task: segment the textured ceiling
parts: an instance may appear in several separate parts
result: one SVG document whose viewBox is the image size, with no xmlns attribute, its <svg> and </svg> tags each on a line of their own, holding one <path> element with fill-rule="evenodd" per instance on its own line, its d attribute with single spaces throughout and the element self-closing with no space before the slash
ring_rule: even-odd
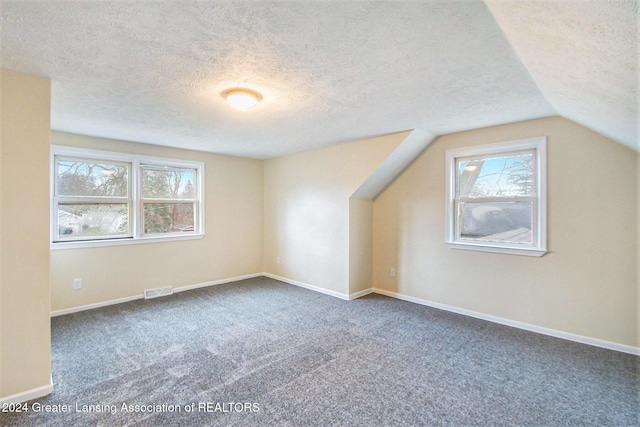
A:
<svg viewBox="0 0 640 427">
<path fill-rule="evenodd" d="M 640 83 L 640 34 L 638 1 L 560 1 L 549 3 L 534 1 L 507 2 L 499 0 L 487 0 L 488 6 L 513 47 L 546 98 L 560 115 L 582 124 L 626 145 L 640 151 L 639 133 L 640 93 L 637 88 Z"/>
<path fill-rule="evenodd" d="M 309 1 L 286 2 L 256 1 L 102 2 L 1 1 L 1 67 L 52 79 L 52 128 L 70 132 L 259 158 L 266 158 L 414 128 L 442 134 L 557 114 L 561 114 L 632 147 L 638 148 L 638 57 L 637 2 L 576 2 L 506 1 L 490 2 L 490 8 L 482 1 L 347 2 Z M 250 112 L 238 112 L 227 106 L 219 93 L 237 85 L 261 92 L 264 100 Z"/>
</svg>

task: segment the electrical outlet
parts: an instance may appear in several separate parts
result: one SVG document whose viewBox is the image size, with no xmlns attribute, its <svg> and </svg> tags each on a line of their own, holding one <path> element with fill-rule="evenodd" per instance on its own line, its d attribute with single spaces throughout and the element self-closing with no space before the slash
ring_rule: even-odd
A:
<svg viewBox="0 0 640 427">
<path fill-rule="evenodd" d="M 280 264 L 281 262 L 281 258 L 279 257 L 277 257 L 277 264 Z"/>
<path fill-rule="evenodd" d="M 73 280 L 73 288 L 74 290 L 78 290 L 82 288 L 82 280 L 81 278 L 77 278 Z"/>
<path fill-rule="evenodd" d="M 395 268 L 391 268 L 390 271 L 390 276 L 392 277 L 396 277 L 396 270 Z"/>
</svg>

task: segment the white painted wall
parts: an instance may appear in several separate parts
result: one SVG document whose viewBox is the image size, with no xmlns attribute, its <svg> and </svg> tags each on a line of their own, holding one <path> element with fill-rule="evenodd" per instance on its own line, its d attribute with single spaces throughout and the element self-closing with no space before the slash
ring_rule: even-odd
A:
<svg viewBox="0 0 640 427">
<path fill-rule="evenodd" d="M 555 117 L 447 135 L 435 140 L 411 166 L 373 202 L 373 275 L 374 287 L 408 296 L 542 327 L 631 346 L 638 346 L 638 262 L 638 171 L 638 153 L 568 120 Z M 547 135 L 548 140 L 548 245 L 550 252 L 541 258 L 454 250 L 445 246 L 445 149 Z M 397 267 L 397 278 L 390 277 L 389 270 Z"/>
</svg>

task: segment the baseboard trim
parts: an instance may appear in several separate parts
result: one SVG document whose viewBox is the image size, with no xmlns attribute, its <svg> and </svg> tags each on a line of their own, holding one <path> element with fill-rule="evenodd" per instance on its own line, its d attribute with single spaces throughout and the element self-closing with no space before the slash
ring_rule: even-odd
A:
<svg viewBox="0 0 640 427">
<path fill-rule="evenodd" d="M 11 395 L 0 399 L 0 407 L 6 404 L 19 403 L 25 402 L 43 397 L 52 393 L 53 391 L 53 385 L 50 379 L 50 384 L 36 388 L 23 392 Z"/>
<path fill-rule="evenodd" d="M 468 310 L 419 298 L 409 296 L 377 288 L 372 288 L 372 292 L 378 294 L 410 302 L 435 308 L 500 324 L 528 331 L 563 339 L 593 346 L 640 356 L 640 348 L 590 337 L 580 335 L 534 325 Z"/>
<path fill-rule="evenodd" d="M 353 300 L 369 294 L 374 293 L 467 316 L 529 331 L 607 349 L 640 356 L 640 347 L 636 347 L 571 333 L 543 327 L 477 312 L 456 307 L 377 288 L 371 288 L 350 294 L 341 293 L 269 273 L 262 272 L 252 274 L 223 279 L 175 288 L 174 293 L 249 279 L 263 276 L 286 283 L 318 292 L 345 300 Z M 51 311 L 51 317 L 55 317 L 136 300 L 144 298 L 143 294 L 65 309 Z M 0 403 L 4 403 L 6 399 L 11 399 L 15 396 L 27 396 L 28 399 L 6 402 L 12 403 L 34 399 L 51 393 L 53 389 L 52 384 L 34 390 L 0 399 Z"/>
<path fill-rule="evenodd" d="M 349 300 L 353 300 L 367 295 L 372 293 L 375 291 L 371 288 L 350 294 L 349 295 Z"/>
<path fill-rule="evenodd" d="M 98 308 L 113 305 L 119 304 L 136 300 L 145 298 L 143 294 L 127 297 L 121 298 L 80 306 L 57 310 L 51 311 L 51 317 L 55 317 L 74 313 Z"/>
<path fill-rule="evenodd" d="M 51 311 L 51 317 L 55 317 L 59 316 L 98 308 L 132 301 L 144 298 L 144 294 L 127 297 L 96 303 L 59 310 Z M 245 275 L 213 281 L 173 288 L 173 292 L 176 293 L 205 287 L 218 285 L 258 277 L 263 276 L 263 273 L 254 273 L 256 274 Z"/>
<path fill-rule="evenodd" d="M 334 291 L 329 290 L 302 282 L 265 272 L 261 274 L 266 277 L 293 285 L 311 290 L 345 300 L 351 300 L 350 295 L 345 294 Z"/>
<path fill-rule="evenodd" d="M 184 286 L 172 289 L 176 293 L 195 289 L 223 284 L 249 279 L 263 276 L 263 273 L 257 273 L 253 274 L 238 276 L 232 278 L 224 279 L 197 284 Z"/>
</svg>

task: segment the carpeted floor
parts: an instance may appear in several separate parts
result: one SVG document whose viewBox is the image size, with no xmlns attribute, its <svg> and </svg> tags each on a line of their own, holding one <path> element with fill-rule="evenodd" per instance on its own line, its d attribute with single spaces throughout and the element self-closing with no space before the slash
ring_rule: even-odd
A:
<svg viewBox="0 0 640 427">
<path fill-rule="evenodd" d="M 640 357 L 569 342 L 373 294 L 350 302 L 261 277 L 240 282 L 201 289 L 147 301 L 141 300 L 52 319 L 52 362 L 54 394 L 27 405 L 28 413 L 0 415 L 0 425 L 37 426 L 362 426 L 475 425 L 479 426 L 640 425 Z"/>
</svg>

